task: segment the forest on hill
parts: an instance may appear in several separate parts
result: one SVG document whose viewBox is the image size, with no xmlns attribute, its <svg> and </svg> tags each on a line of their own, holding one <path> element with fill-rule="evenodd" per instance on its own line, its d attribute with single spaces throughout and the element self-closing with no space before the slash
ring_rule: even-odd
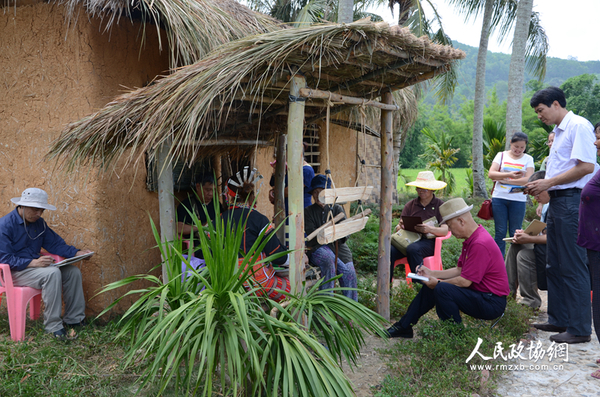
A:
<svg viewBox="0 0 600 397">
<path fill-rule="evenodd" d="M 548 57 L 544 85 L 560 86 L 569 78 L 585 74 L 592 74 L 600 76 L 600 61 L 593 61 L 581 62 L 574 59 L 565 59 Z M 458 84 L 451 104 L 459 106 L 465 101 L 474 99 L 476 67 L 478 48 L 466 45 L 455 41 L 452 45 L 466 52 L 466 58 L 459 63 L 458 72 Z M 488 51 L 486 59 L 486 90 L 488 91 L 495 87 L 498 98 L 501 102 L 506 100 L 508 89 L 508 78 L 511 54 L 507 54 Z M 437 101 L 433 95 L 427 95 L 425 99 L 430 105 Z M 525 70 L 525 83 L 535 78 Z"/>
</svg>

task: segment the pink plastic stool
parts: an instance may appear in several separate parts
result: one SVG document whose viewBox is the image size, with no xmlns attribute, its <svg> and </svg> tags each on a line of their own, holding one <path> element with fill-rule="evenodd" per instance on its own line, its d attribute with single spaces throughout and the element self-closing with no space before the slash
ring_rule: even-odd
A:
<svg viewBox="0 0 600 397">
<path fill-rule="evenodd" d="M 428 268 L 432 270 L 443 270 L 441 255 L 442 242 L 452 236 L 450 230 L 447 235 L 442 237 L 436 237 L 435 241 L 434 256 L 427 257 L 423 259 L 423 265 Z M 400 264 L 405 264 L 405 274 L 407 275 L 411 271 L 406 257 L 396 261 L 394 264 L 394 268 Z M 406 280 L 408 286 L 412 285 L 412 280 L 407 277 Z"/>
</svg>

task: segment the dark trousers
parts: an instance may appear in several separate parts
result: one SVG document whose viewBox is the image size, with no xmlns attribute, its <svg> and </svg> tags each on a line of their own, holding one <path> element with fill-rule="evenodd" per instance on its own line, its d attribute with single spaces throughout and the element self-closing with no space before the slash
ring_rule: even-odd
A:
<svg viewBox="0 0 600 397">
<path fill-rule="evenodd" d="M 551 197 L 547 218 L 547 266 L 546 270 L 548 287 L 548 323 L 561 327 L 567 327 L 567 332 L 573 335 L 586 336 L 591 334 L 590 272 L 587 263 L 587 254 L 585 249 L 577 244 L 580 191 L 572 189 L 549 193 Z"/>
<path fill-rule="evenodd" d="M 420 318 L 435 306 L 438 317 L 442 320 L 453 319 L 457 324 L 462 321 L 460 311 L 472 317 L 480 319 L 491 320 L 500 317 L 504 311 L 506 306 L 506 297 L 502 297 L 489 293 L 484 293 L 467 288 L 463 288 L 444 282 L 440 282 L 433 290 L 424 285 L 418 294 L 409 306 L 407 313 L 403 316 L 399 322 L 403 328 L 408 328 L 417 323 Z"/>
<path fill-rule="evenodd" d="M 592 280 L 592 290 L 594 291 L 592 304 L 593 312 L 593 319 L 595 332 L 598 339 L 600 342 L 600 252 L 588 249 L 587 252 L 590 267 L 590 271 Z"/>
<path fill-rule="evenodd" d="M 396 260 L 406 257 L 412 273 L 414 273 L 417 266 L 421 265 L 423 262 L 423 258 L 434 255 L 435 243 L 435 239 L 430 239 L 422 238 L 422 239 L 409 245 L 407 248 L 407 252 L 406 256 L 393 246 L 391 246 L 390 255 L 390 264 L 391 268 L 390 275 L 390 282 L 393 278 L 394 264 Z"/>
</svg>

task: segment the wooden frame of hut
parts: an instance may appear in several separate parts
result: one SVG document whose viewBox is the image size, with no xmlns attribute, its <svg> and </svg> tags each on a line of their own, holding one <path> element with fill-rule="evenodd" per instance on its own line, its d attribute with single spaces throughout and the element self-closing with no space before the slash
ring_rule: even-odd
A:
<svg viewBox="0 0 600 397">
<path fill-rule="evenodd" d="M 97 112 L 67 127 L 51 149 L 50 155 L 65 159 L 68 170 L 90 165 L 106 169 L 123 157 L 126 164 L 140 164 L 146 154 L 158 160 L 161 178 L 159 193 L 162 233 L 166 239 L 173 235 L 173 214 L 174 208 L 170 167 L 179 159 L 191 165 L 198 157 L 227 152 L 239 142 L 273 141 L 280 135 L 287 134 L 288 193 L 290 224 L 290 248 L 295 250 L 290 273 L 293 289 L 298 292 L 301 284 L 300 266 L 304 245 L 302 190 L 302 133 L 304 123 L 325 118 L 327 114 L 342 112 L 357 106 L 381 108 L 381 203 L 378 273 L 378 311 L 389 319 L 389 261 L 392 191 L 395 179 L 392 174 L 392 113 L 399 108 L 394 103 L 392 93 L 445 72 L 451 62 L 465 57 L 462 51 L 432 43 L 425 38 L 415 38 L 408 29 L 362 20 L 347 25 L 325 24 L 301 28 L 284 29 L 239 39 L 222 45 L 198 62 L 182 68 L 148 86 L 122 95 Z M 279 168 L 277 188 L 281 190 L 283 174 Z"/>
</svg>

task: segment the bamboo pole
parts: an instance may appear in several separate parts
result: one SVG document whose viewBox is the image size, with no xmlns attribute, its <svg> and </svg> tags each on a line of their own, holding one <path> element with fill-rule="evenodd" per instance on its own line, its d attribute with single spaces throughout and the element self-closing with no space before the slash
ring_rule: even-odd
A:
<svg viewBox="0 0 600 397">
<path fill-rule="evenodd" d="M 172 141 L 170 140 L 162 145 L 157 154 L 158 188 L 159 207 L 160 219 L 161 242 L 173 241 L 175 233 L 175 210 L 173 184 L 173 173 L 171 160 L 168 155 Z M 163 282 L 168 283 L 168 274 L 165 261 L 166 258 L 163 258 L 162 272 Z"/>
<path fill-rule="evenodd" d="M 390 252 L 391 232 L 392 210 L 392 167 L 393 155 L 392 112 L 388 110 L 382 110 L 381 121 L 381 172 L 380 215 L 379 238 L 378 260 L 377 293 L 377 310 L 380 315 L 389 321 L 390 315 L 389 287 L 390 271 Z M 393 98 L 391 92 L 382 93 L 382 99 L 384 103 L 393 103 Z"/>
<path fill-rule="evenodd" d="M 345 214 L 341 212 L 339 214 L 335 216 L 332 220 L 330 220 L 322 225 L 318 228 L 314 230 L 311 234 L 306 237 L 305 240 L 306 242 L 310 241 L 316 237 L 320 231 L 326 228 L 327 227 L 332 225 L 345 218 Z"/>
<path fill-rule="evenodd" d="M 304 241 L 304 219 L 303 196 L 303 160 L 302 155 L 305 100 L 299 96 L 301 88 L 306 86 L 306 82 L 303 76 L 296 74 L 291 78 L 289 114 L 288 119 L 288 141 L 287 148 L 288 170 L 288 195 L 289 219 L 289 248 L 294 250 L 290 263 L 290 281 L 292 294 L 298 294 L 302 292 Z"/>
<path fill-rule="evenodd" d="M 286 134 L 280 134 L 277 145 L 277 153 L 275 171 L 275 184 L 274 188 L 275 196 L 274 210 L 275 216 L 275 224 L 277 227 L 283 223 L 288 214 L 285 211 L 285 196 L 284 192 L 285 188 L 286 158 L 287 136 Z M 285 241 L 285 227 L 281 226 L 276 233 L 281 243 L 290 243 Z"/>
<path fill-rule="evenodd" d="M 384 110 L 399 110 L 398 106 L 391 103 L 387 104 L 376 101 L 359 98 L 337 94 L 331 92 L 308 88 L 301 88 L 299 92 L 301 96 L 306 98 L 329 99 L 334 102 L 338 103 L 339 102 L 347 104 L 356 105 L 362 105 L 375 107 Z"/>
</svg>

